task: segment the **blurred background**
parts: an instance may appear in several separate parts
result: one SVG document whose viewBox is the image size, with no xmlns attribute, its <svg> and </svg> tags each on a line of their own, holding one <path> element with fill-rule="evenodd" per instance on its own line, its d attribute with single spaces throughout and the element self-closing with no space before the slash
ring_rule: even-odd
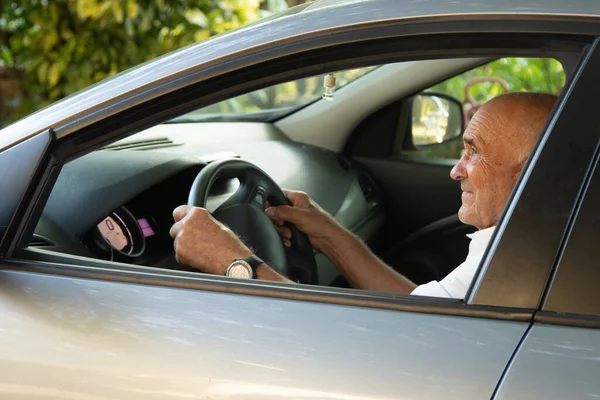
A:
<svg viewBox="0 0 600 400">
<path fill-rule="evenodd" d="M 97 82 L 150 59 L 309 1 L 305 0 L 2 0 L 0 8 L 0 128 L 47 105 Z M 564 83 L 564 74 L 559 63 L 549 59 L 504 58 L 431 88 L 455 96 L 464 103 L 467 91 L 476 101 L 484 101 L 505 91 L 539 91 L 557 93 Z M 277 107 L 320 96 L 322 82 L 315 77 L 265 89 L 260 95 L 242 97 L 223 103 L 218 107 L 232 107 L 238 112 Z M 366 73 L 370 68 L 340 72 L 337 82 L 340 86 Z M 478 84 L 475 77 L 496 77 Z"/>
<path fill-rule="evenodd" d="M 121 71 L 174 50 L 302 3 L 307 0 L 3 0 L 0 4 L 0 125 L 4 126 L 13 121 L 68 95 Z"/>
</svg>

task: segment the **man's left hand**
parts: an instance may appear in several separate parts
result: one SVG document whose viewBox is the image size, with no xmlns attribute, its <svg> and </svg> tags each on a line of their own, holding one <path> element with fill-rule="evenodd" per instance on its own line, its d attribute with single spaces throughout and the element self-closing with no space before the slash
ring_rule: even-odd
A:
<svg viewBox="0 0 600 400">
<path fill-rule="evenodd" d="M 209 212 L 202 208 L 183 205 L 176 208 L 173 212 L 175 223 L 171 228 L 169 233 L 174 239 L 174 245 L 177 262 L 195 268 L 203 272 L 220 275 L 225 275 L 226 270 L 233 260 L 247 257 L 253 254 L 231 230 L 221 223 L 215 220 Z"/>
</svg>

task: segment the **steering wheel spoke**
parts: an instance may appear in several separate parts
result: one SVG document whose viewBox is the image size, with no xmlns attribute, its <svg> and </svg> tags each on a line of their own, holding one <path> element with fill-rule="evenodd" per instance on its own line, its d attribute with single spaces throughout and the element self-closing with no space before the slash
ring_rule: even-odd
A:
<svg viewBox="0 0 600 400">
<path fill-rule="evenodd" d="M 215 212 L 221 212 L 226 209 L 241 204 L 248 204 L 255 207 L 263 212 L 266 208 L 267 194 L 267 190 L 263 187 L 259 185 L 248 184 L 247 182 L 243 182 L 241 177 L 240 182 L 240 186 L 232 196 L 231 196 L 216 209 Z"/>
</svg>

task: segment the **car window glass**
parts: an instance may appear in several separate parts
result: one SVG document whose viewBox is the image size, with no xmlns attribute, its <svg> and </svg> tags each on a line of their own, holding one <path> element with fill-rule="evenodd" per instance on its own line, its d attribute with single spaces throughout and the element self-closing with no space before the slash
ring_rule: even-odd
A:
<svg viewBox="0 0 600 400">
<path fill-rule="evenodd" d="M 424 91 L 426 93 L 439 93 L 452 97 L 461 103 L 466 124 L 483 103 L 500 94 L 512 92 L 543 92 L 557 95 L 561 90 L 565 82 L 565 73 L 560 62 L 551 58 L 532 58 L 508 57 L 496 60 L 492 62 L 470 70 L 434 85 Z M 460 159 L 463 149 L 462 139 L 457 136 L 455 140 L 446 140 L 438 144 L 419 146 L 419 136 L 415 136 L 415 149 L 402 148 L 397 151 L 402 155 L 423 158 L 430 161 L 438 159 L 455 160 Z M 437 120 L 432 122 L 436 132 L 440 122 Z"/>
<path fill-rule="evenodd" d="M 318 100 L 322 97 L 324 87 L 325 75 L 319 75 L 271 86 L 244 94 L 200 109 L 176 118 L 173 122 L 182 121 L 204 121 L 208 119 L 217 117 L 221 120 L 234 119 L 240 115 L 248 119 L 252 114 L 263 113 L 265 119 L 269 119 L 271 115 L 287 113 Z M 335 72 L 336 81 L 335 86 L 337 90 L 356 80 L 375 68 L 376 66 L 366 67 Z"/>
<path fill-rule="evenodd" d="M 600 269 L 597 262 L 600 258 L 600 248 L 598 244 L 600 237 L 600 170 L 597 164 L 589 185 L 585 193 L 583 200 L 574 220 L 574 225 L 568 237 L 568 241 L 559 263 L 558 270 L 556 274 L 544 306 L 544 310 L 556 312 L 600 316 L 600 296 L 597 289 L 600 282 Z"/>
</svg>

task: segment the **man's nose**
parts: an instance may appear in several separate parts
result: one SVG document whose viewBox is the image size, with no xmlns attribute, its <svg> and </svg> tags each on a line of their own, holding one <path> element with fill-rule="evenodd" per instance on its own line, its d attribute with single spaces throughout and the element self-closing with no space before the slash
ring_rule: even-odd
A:
<svg viewBox="0 0 600 400">
<path fill-rule="evenodd" d="M 451 178 L 455 180 L 459 180 L 459 181 L 465 178 L 466 176 L 466 170 L 464 167 L 463 157 L 458 162 L 452 169 L 450 173 Z"/>
</svg>

